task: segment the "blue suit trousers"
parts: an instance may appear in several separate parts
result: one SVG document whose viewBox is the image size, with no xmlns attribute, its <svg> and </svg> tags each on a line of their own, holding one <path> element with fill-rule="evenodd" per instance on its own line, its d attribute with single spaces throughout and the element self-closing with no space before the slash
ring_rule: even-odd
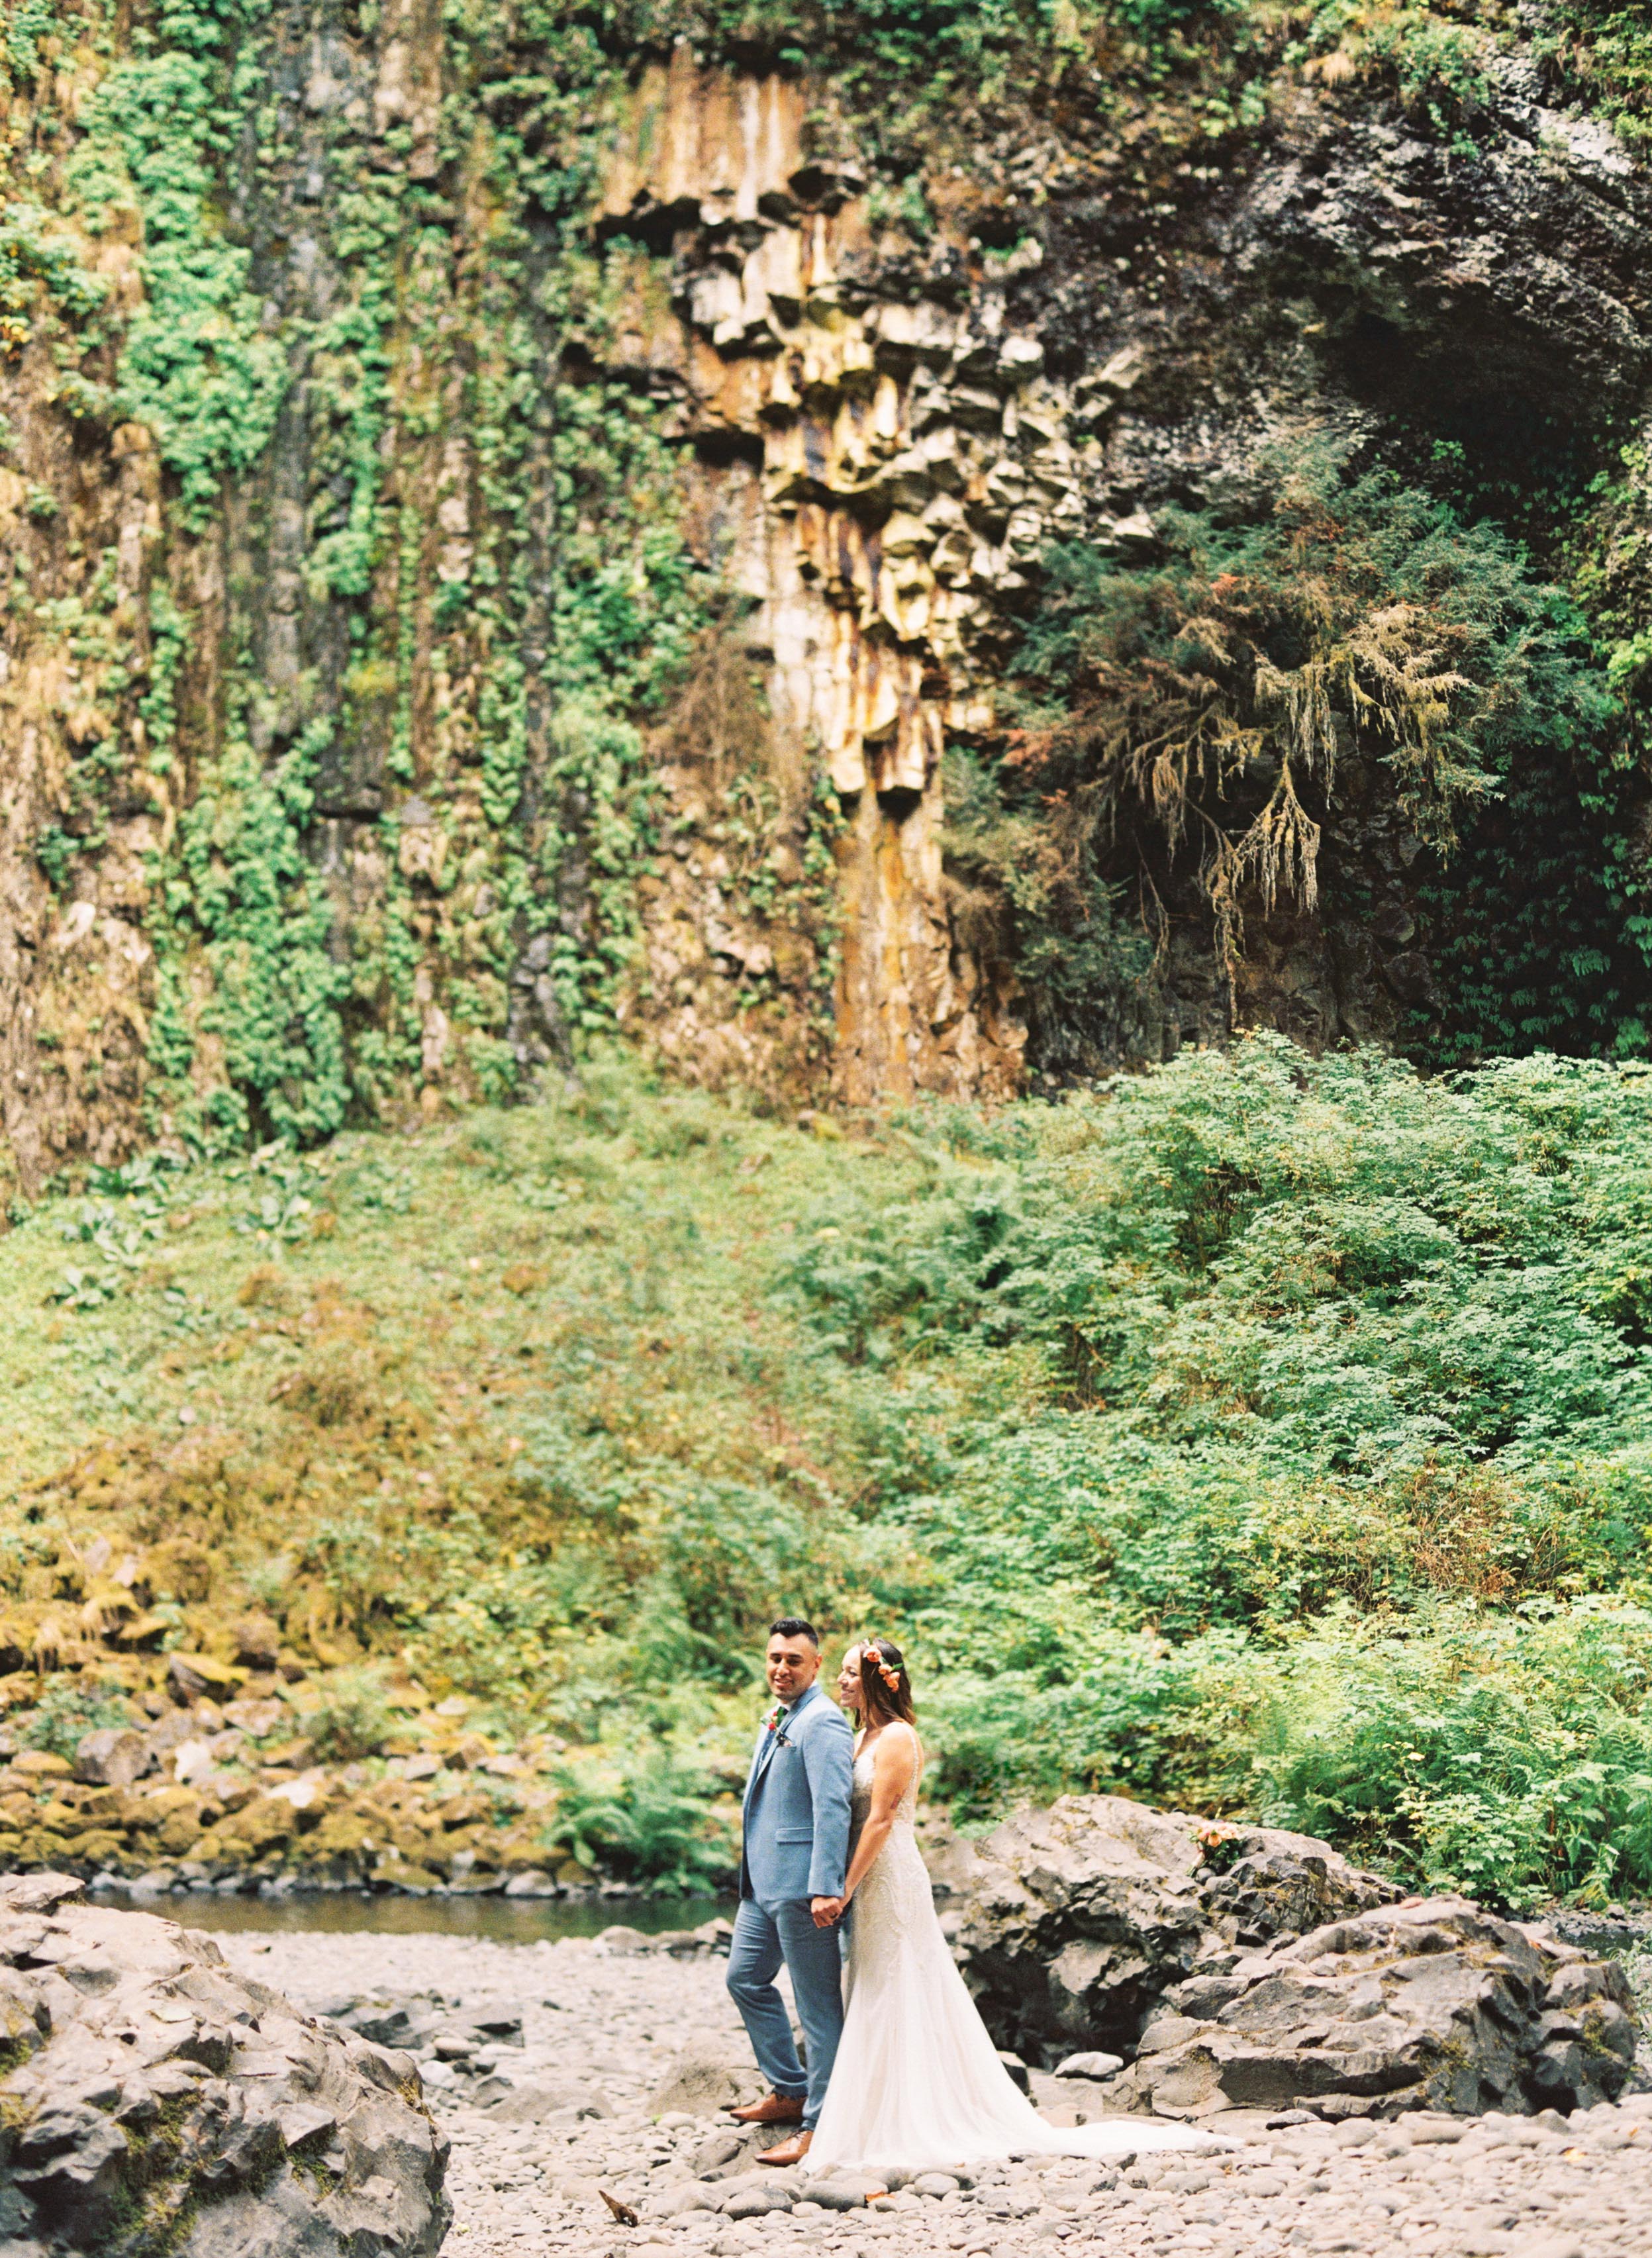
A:
<svg viewBox="0 0 1652 2258">
<path fill-rule="evenodd" d="M 841 1962 L 839 1928 L 817 1928 L 807 1899 L 781 1901 L 767 1907 L 745 1897 L 738 1906 L 726 1984 L 742 2016 L 760 2069 L 776 2093 L 805 2099 L 804 2126 L 812 2129 L 823 2105 L 842 2027 Z M 783 1961 L 788 1969 L 807 2052 L 806 2077 L 794 2041 L 790 2020 L 774 1979 Z"/>
</svg>

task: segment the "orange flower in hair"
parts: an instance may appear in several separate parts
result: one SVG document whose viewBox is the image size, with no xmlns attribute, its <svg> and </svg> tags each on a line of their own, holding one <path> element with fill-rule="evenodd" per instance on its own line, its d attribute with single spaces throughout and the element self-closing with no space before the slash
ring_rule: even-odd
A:
<svg viewBox="0 0 1652 2258">
<path fill-rule="evenodd" d="M 883 1654 L 876 1640 L 868 1640 L 862 1649 L 862 1666 L 868 1658 L 872 1659 L 887 1687 L 892 1691 L 898 1690 L 899 1670 L 889 1662 Z"/>
</svg>

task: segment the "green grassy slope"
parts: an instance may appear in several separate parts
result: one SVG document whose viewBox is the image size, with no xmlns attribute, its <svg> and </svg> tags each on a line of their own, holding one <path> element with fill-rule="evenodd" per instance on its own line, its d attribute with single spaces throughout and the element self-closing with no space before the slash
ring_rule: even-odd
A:
<svg viewBox="0 0 1652 2258">
<path fill-rule="evenodd" d="M 140 1165 L 42 1210 L 0 1244 L 0 1366 L 12 1441 L 0 1537 L 0 1687 L 22 1738 L 99 1686 L 110 1715 L 160 1685 L 172 1651 L 289 1690 L 318 1746 L 344 1756 L 441 1738 L 434 1705 L 454 1694 L 494 1747 L 557 1748 L 561 1843 L 635 1873 L 683 1870 L 684 1837 L 727 1827 L 716 1797 L 749 1729 L 761 1629 L 776 1608 L 806 1607 L 835 1637 L 877 1628 L 913 1647 L 937 1754 L 932 1784 L 966 1817 L 1077 1783 L 1289 1820 L 1413 1872 L 1521 1902 L 1556 1888 L 1609 1898 L 1652 1882 L 1652 1620 L 1648 1587 L 1652 1083 L 1641 1069 L 1537 1060 L 1432 1084 L 1376 1055 L 1316 1062 L 1262 1038 L 1095 1096 L 983 1117 L 949 1108 L 805 1132 L 654 1085 L 622 1062 L 534 1107 L 173 1173 Z"/>
<path fill-rule="evenodd" d="M 155 1598 L 191 1646 L 226 1644 L 225 1611 L 256 1605 L 280 1616 L 290 1646 L 326 1667 L 381 1653 L 426 1672 L 431 1686 L 483 1689 L 510 1722 L 549 1714 L 582 1730 L 605 1704 L 634 1693 L 671 1703 L 674 1683 L 744 1686 L 751 1623 L 771 1607 L 807 1596 L 840 1623 L 858 1613 L 869 1544 L 859 1535 L 869 1434 L 880 1411 L 861 1381 L 766 1299 L 772 1271 L 800 1212 L 850 1173 L 883 1194 L 903 1181 L 898 1157 L 755 1121 L 698 1097 L 649 1094 L 638 1076 L 595 1072 L 573 1103 L 486 1114 L 411 1137 L 346 1136 L 321 1154 L 167 1173 L 140 1165 L 82 1199 L 52 1204 L 4 1242 L 0 1279 L 13 1444 L 5 1509 L 14 1561 L 73 1531 L 112 1530 L 145 1546 L 196 1543 L 211 1559 Z M 13 1616 L 64 1615 L 37 1568 L 23 1567 Z"/>
</svg>

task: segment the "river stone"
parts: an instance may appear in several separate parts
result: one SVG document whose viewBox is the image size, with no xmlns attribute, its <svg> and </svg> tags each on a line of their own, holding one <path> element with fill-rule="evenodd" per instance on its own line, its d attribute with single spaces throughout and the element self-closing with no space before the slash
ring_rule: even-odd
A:
<svg viewBox="0 0 1652 2258">
<path fill-rule="evenodd" d="M 1327 2117 L 1420 2109 L 1454 2112 L 1564 2111 L 1613 2099 L 1628 2081 L 1637 2041 L 1626 1977 L 1615 1963 L 1592 1962 L 1538 1928 L 1500 1919 L 1462 1898 L 1444 1897 L 1365 1913 L 1226 1960 L 1169 1989 L 1143 2030 L 1137 2063 L 1110 2091 L 1110 2102 L 1189 2118 L 1234 2106 L 1277 2109 L 1304 2100 Z"/>
<path fill-rule="evenodd" d="M 74 1778 L 82 1783 L 127 1788 L 135 1783 L 147 1768 L 152 1757 L 144 1736 L 131 1728 L 105 1728 L 88 1733 L 78 1742 L 74 1765 Z"/>
<path fill-rule="evenodd" d="M 1273 1828 L 1220 1827 L 1192 1814 L 1159 1811 L 1118 1796 L 1064 1796 L 1049 1809 L 1020 1811 L 978 1846 L 957 1924 L 956 1945 L 965 1976 L 996 2043 L 1042 2065 L 1085 2048 L 1131 2055 L 1145 2019 L 1166 1988 L 1189 1975 L 1201 1954 L 1239 1940 L 1256 1942 L 1391 1901 L 1400 1893 L 1391 1882 L 1356 1869 L 1322 1841 Z M 1216 1838 L 1227 1862 L 1220 1872 L 1207 1863 Z"/>
<path fill-rule="evenodd" d="M 527 2081 L 509 2085 L 500 2097 L 489 2097 L 488 2115 L 499 2121 L 510 2124 L 536 2124 L 561 2110 L 585 2108 L 592 2099 L 590 2085 L 549 2085 Z M 484 2096 L 479 2091 L 477 2100 L 482 2103 Z"/>
<path fill-rule="evenodd" d="M 655 2220 L 683 2216 L 698 2211 L 712 2212 L 720 2209 L 720 2191 L 695 2181 L 672 2186 L 646 2198 L 642 2207 L 643 2216 Z"/>
<path fill-rule="evenodd" d="M 19 2242 L 117 2258 L 160 2249 L 188 2258 L 434 2258 L 451 2216 L 442 2188 L 448 2148 L 423 2107 L 414 2061 L 301 2015 L 274 1991 L 231 1975 L 212 1941 L 151 1915 L 84 1905 L 71 1877 L 0 1877 L 0 2016 L 10 2067 L 0 2079 L 0 2113 L 8 2154 L 0 2171 L 0 2209 Z"/>
<path fill-rule="evenodd" d="M 868 2175 L 836 2172 L 808 2184 L 807 2199 L 832 2211 L 847 2211 L 865 2206 L 869 2196 L 880 2194 L 885 2191 L 888 2183 Z"/>
<path fill-rule="evenodd" d="M 729 2188 L 721 2200 L 720 2208 L 724 2214 L 734 2219 L 761 2217 L 772 2211 L 790 2211 L 793 2198 L 791 2191 L 773 2179 L 741 2179 Z"/>
<path fill-rule="evenodd" d="M 731 2058 L 725 2044 L 713 2041 L 696 2041 L 679 2052 L 648 2103 L 649 2113 L 656 2117 L 677 2111 L 697 2117 L 712 2117 L 725 2109 L 760 2097 L 762 2088 L 748 2066 Z"/>
</svg>

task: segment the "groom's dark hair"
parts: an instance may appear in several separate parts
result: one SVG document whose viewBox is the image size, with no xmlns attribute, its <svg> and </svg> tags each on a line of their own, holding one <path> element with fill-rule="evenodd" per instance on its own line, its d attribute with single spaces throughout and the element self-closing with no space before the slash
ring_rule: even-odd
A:
<svg viewBox="0 0 1652 2258">
<path fill-rule="evenodd" d="M 799 1617 L 790 1616 L 781 1618 L 771 1623 L 768 1636 L 772 1638 L 777 1636 L 787 1638 L 805 1637 L 819 1650 L 820 1642 L 818 1633 L 810 1622 Z"/>
</svg>

